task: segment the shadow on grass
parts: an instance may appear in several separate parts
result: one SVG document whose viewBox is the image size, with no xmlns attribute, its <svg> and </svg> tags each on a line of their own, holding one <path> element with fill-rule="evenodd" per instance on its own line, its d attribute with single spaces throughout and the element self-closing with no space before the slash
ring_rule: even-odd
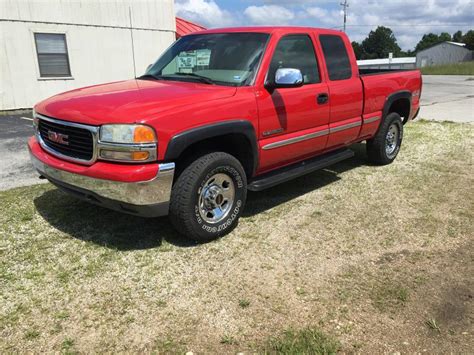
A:
<svg viewBox="0 0 474 355">
<path fill-rule="evenodd" d="M 123 251 L 132 250 L 140 250 L 159 247 L 165 241 L 171 244 L 183 247 L 189 247 L 197 244 L 179 235 L 173 228 L 166 217 L 158 218 L 143 218 L 114 211 L 80 200 L 67 194 L 59 189 L 54 189 L 46 192 L 33 201 L 37 210 L 45 220 L 57 229 L 75 238 L 102 246 Z"/>
<path fill-rule="evenodd" d="M 260 192 L 253 192 L 249 191 L 243 217 L 249 217 L 267 210 L 294 199 L 309 192 L 323 187 L 341 179 L 338 175 L 344 172 L 367 164 L 367 158 L 365 150 L 365 144 L 358 143 L 351 146 L 351 150 L 355 152 L 355 156 L 351 158 L 324 169 L 311 173 Z"/>
<path fill-rule="evenodd" d="M 191 247 L 198 244 L 183 237 L 174 230 L 166 217 L 158 218 L 142 218 L 117 212 L 79 200 L 55 188 L 46 192 L 33 201 L 37 210 L 46 221 L 59 230 L 75 238 L 101 246 L 123 251 L 132 250 L 140 250 L 159 247 L 165 242 L 182 247 Z M 306 193 L 322 187 L 340 179 L 338 174 L 366 164 L 365 145 L 357 144 L 350 147 L 357 153 L 354 157 L 323 170 L 318 171 L 280 185 L 259 193 L 249 193 L 243 216 L 247 217 L 257 214 L 298 197 Z"/>
</svg>

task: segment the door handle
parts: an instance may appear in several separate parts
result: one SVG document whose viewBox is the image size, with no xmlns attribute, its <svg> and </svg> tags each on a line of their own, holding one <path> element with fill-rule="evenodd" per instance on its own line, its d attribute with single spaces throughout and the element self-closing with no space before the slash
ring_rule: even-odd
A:
<svg viewBox="0 0 474 355">
<path fill-rule="evenodd" d="M 320 93 L 319 95 L 318 93 L 317 99 L 317 103 L 319 104 L 323 104 L 327 103 L 329 99 L 329 95 L 326 93 Z"/>
</svg>

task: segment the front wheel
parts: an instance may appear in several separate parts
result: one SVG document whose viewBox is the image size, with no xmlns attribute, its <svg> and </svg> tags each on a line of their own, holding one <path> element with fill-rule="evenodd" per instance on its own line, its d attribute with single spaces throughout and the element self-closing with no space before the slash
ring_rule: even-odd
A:
<svg viewBox="0 0 474 355">
<path fill-rule="evenodd" d="M 170 218 L 173 225 L 180 233 L 189 238 L 200 241 L 206 241 L 218 238 L 228 233 L 234 229 L 243 210 L 246 201 L 247 185 L 245 172 L 239 161 L 229 154 L 221 152 L 214 152 L 200 157 L 184 169 L 173 186 L 170 204 Z"/>
<path fill-rule="evenodd" d="M 379 165 L 383 165 L 390 164 L 396 157 L 400 149 L 403 137 L 403 125 L 400 116 L 396 113 L 390 113 L 382 122 L 377 133 L 374 138 L 368 140 L 366 145 L 369 161 Z"/>
</svg>

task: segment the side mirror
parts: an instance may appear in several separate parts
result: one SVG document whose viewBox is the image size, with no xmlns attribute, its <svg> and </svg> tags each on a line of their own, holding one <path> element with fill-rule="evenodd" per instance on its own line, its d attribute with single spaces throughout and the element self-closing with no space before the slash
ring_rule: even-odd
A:
<svg viewBox="0 0 474 355">
<path fill-rule="evenodd" d="M 302 74 L 299 69 L 289 68 L 278 68 L 275 74 L 274 86 L 277 88 L 285 88 L 298 87 L 302 86 L 304 82 Z"/>
</svg>

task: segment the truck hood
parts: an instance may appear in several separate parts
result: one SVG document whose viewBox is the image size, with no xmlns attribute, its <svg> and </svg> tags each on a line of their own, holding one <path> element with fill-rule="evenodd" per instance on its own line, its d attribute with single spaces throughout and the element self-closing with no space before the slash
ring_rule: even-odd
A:
<svg viewBox="0 0 474 355">
<path fill-rule="evenodd" d="M 77 89 L 56 95 L 41 102 L 35 106 L 36 111 L 47 116 L 64 120 L 93 125 L 98 125 L 106 123 L 128 123 L 143 122 L 165 111 L 184 105 L 189 105 L 226 98 L 235 95 L 236 87 L 230 87 L 188 82 L 145 80 L 128 80 Z"/>
</svg>

